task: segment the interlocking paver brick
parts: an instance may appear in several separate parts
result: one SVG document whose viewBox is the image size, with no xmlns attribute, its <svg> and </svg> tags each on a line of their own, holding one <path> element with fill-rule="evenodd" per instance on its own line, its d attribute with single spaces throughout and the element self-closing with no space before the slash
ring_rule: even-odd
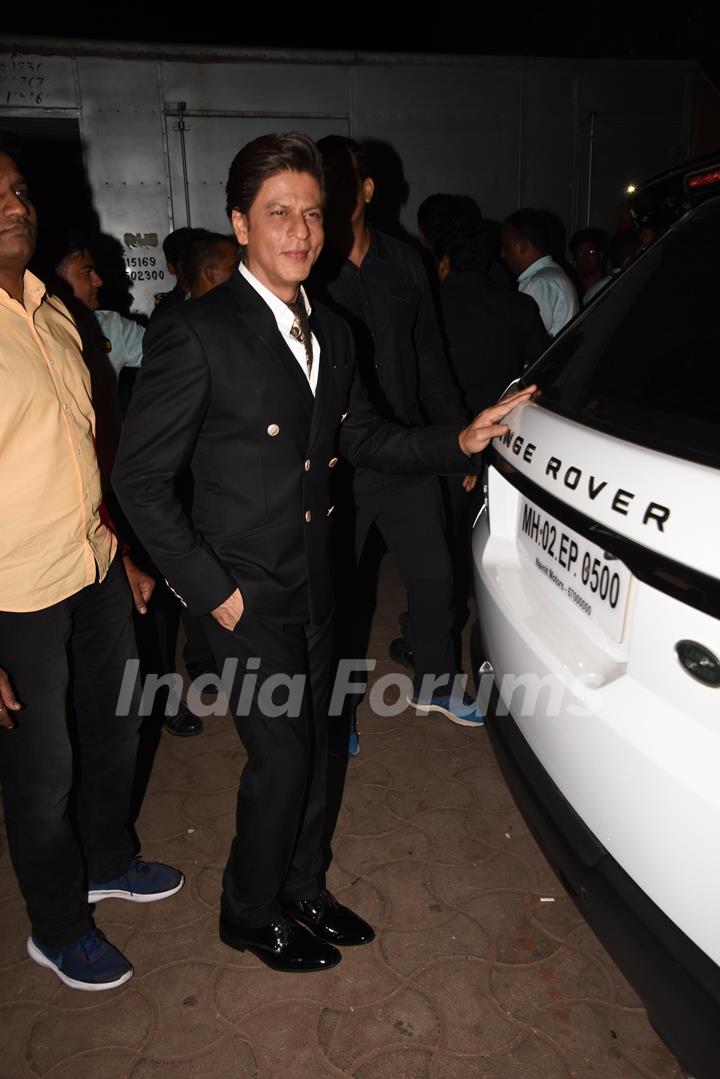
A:
<svg viewBox="0 0 720 1079">
<path fill-rule="evenodd" d="M 489 989 L 500 1008 L 518 1019 L 539 1025 L 545 1012 L 557 1008 L 564 1009 L 570 1001 L 589 1000 L 605 1004 L 614 1004 L 614 990 L 603 963 L 585 953 L 561 947 L 550 956 L 533 963 L 522 965 L 518 963 L 507 965 L 496 963 L 490 968 Z"/>
<path fill-rule="evenodd" d="M 2 1048 L 0 1055 L 0 1079 L 17 1079 L 32 1075 L 27 1057 L 27 1046 L 28 1034 L 39 1017 L 43 1015 L 48 1006 L 40 1001 L 22 1003 L 0 1003 L 0 1044 Z"/>
<path fill-rule="evenodd" d="M 345 868 L 358 875 L 369 875 L 379 867 L 389 861 L 407 861 L 425 859 L 429 852 L 431 844 L 429 839 L 414 823 L 398 823 L 394 829 L 378 836 L 363 836 L 343 835 L 342 843 L 336 845 L 335 856 Z"/>
<path fill-rule="evenodd" d="M 348 835 L 361 836 L 371 836 L 385 834 L 394 830 L 401 822 L 396 814 L 391 811 L 387 804 L 385 788 L 361 784 L 356 787 L 356 793 L 351 806 L 346 806 L 346 816 L 343 822 L 343 832 Z"/>
<path fill-rule="evenodd" d="M 192 890 L 196 898 L 210 911 L 219 913 L 219 899 L 224 865 L 220 864 L 209 865 L 205 864 L 198 868 L 186 885 Z"/>
<path fill-rule="evenodd" d="M 14 874 L 10 868 L 5 867 L 0 870 L 0 909 L 2 909 L 1 905 L 4 900 L 8 899 L 13 900 L 17 892 L 17 887 Z M 0 858 L 2 858 L 4 853 L 4 845 L 0 845 Z"/>
<path fill-rule="evenodd" d="M 96 1079 L 99 1075 L 104 1079 L 127 1079 L 138 1059 L 136 1052 L 118 1047 L 114 1047 L 78 1053 L 56 1065 L 45 1075 L 44 1079 Z"/>
<path fill-rule="evenodd" d="M 432 996 L 411 986 L 404 986 L 387 998 L 370 1006 L 343 1010 L 332 1008 L 323 1009 L 317 1029 L 318 1042 L 330 1062 L 340 1069 L 353 1074 L 360 1068 L 365 1057 L 381 1048 L 419 1045 L 430 1046 L 439 1043 L 442 1027 L 442 1017 Z"/>
<path fill-rule="evenodd" d="M 368 757 L 364 750 L 364 738 L 363 740 L 363 753 L 352 762 L 353 778 L 354 785 L 368 785 L 378 787 L 387 787 L 391 785 L 393 775 L 390 765 Z"/>
<path fill-rule="evenodd" d="M 200 1056 L 169 1061 L 155 1060 L 145 1056 L 136 1062 L 127 1074 L 127 1079 L 260 1079 L 260 1074 L 254 1052 L 250 1044 L 239 1035 L 229 1034 L 203 1052 Z"/>
<path fill-rule="evenodd" d="M 472 766 L 462 766 L 454 773 L 456 781 L 464 783 L 473 793 L 473 804 L 475 809 L 492 813 L 515 812 L 515 804 L 498 768 L 493 764 L 482 764 L 478 763 Z M 487 754 L 483 752 L 483 759 L 487 759 Z M 473 754 L 474 758 L 480 754 Z"/>
<path fill-rule="evenodd" d="M 354 1079 L 429 1079 L 433 1056 L 432 1050 L 416 1050 L 404 1047 L 379 1052 L 373 1057 L 358 1068 L 353 1074 Z"/>
<path fill-rule="evenodd" d="M 567 946 L 579 948 L 589 955 L 597 956 L 603 964 L 608 976 L 614 986 L 614 999 L 617 1004 L 627 1008 L 643 1008 L 640 999 L 616 965 L 608 960 L 606 953 L 595 936 L 585 922 L 581 921 L 577 926 L 567 934 L 566 940 Z"/>
<path fill-rule="evenodd" d="M 439 1052 L 435 1054 L 428 1079 L 572 1079 L 576 1076 L 568 1059 L 560 1048 L 533 1032 L 507 1050 L 500 1053 L 464 1058 Z"/>
<path fill-rule="evenodd" d="M 104 918 L 100 924 L 107 937 L 125 954 L 131 954 L 136 977 L 141 979 L 158 967 L 183 960 L 190 954 L 195 955 L 202 954 L 202 949 L 209 927 L 216 936 L 217 918 L 205 912 L 194 921 L 178 925 L 160 925 L 153 929 L 144 924 L 125 927 Z"/>
<path fill-rule="evenodd" d="M 439 900 L 428 887 L 426 862 L 421 861 L 389 862 L 373 871 L 369 876 L 370 881 L 382 892 L 390 898 L 384 927 L 399 930 L 424 930 L 445 922 L 454 910 Z"/>
<path fill-rule="evenodd" d="M 425 992 L 435 1002 L 442 1019 L 442 1033 L 440 1044 L 444 1048 L 473 1055 L 481 1053 L 506 1052 L 521 1040 L 523 1031 L 499 1005 L 487 989 L 489 966 L 485 961 L 468 957 L 440 961 L 414 975 L 411 983 Z"/>
<path fill-rule="evenodd" d="M 341 878 L 336 875 L 336 867 L 333 867 L 328 882 L 331 890 L 342 903 L 357 911 L 374 926 L 387 924 L 390 899 L 369 880 L 359 877 L 355 877 L 343 883 Z"/>
<path fill-rule="evenodd" d="M 412 725 L 399 725 L 395 722 L 382 731 L 376 731 L 364 727 L 361 716 L 359 722 L 362 740 L 362 753 L 368 755 L 370 759 L 376 759 L 389 768 L 393 769 L 393 762 L 397 763 L 398 755 L 401 759 L 407 754 L 414 750 L 423 751 L 426 746 L 426 737 L 423 731 Z"/>
<path fill-rule="evenodd" d="M 222 945 L 216 929 L 223 862 L 234 829 L 236 788 L 244 757 L 230 717 L 210 715 L 201 738 L 161 737 L 138 827 L 145 856 L 180 865 L 187 877 L 186 888 L 166 902 L 140 905 L 110 899 L 97 906 L 97 923 L 135 964 L 135 980 L 107 995 L 72 992 L 26 956 L 27 918 L 0 834 L 0 1079 L 482 1079 L 681 1079 L 678 1064 L 654 1034 L 637 997 L 583 921 L 519 817 L 482 729 L 468 730 L 408 708 L 397 716 L 373 716 L 367 697 L 359 710 L 361 754 L 348 762 L 344 799 L 337 818 L 328 885 L 340 899 L 364 915 L 376 927 L 377 939 L 366 947 L 344 950 L 342 963 L 329 972 L 303 976 L 272 973 L 252 953 L 240 953 Z M 386 653 L 403 599 L 390 561 L 385 560 L 371 652 L 379 659 L 373 679 L 394 671 Z M 344 764 L 334 761 L 331 770 L 336 782 Z"/>
<path fill-rule="evenodd" d="M 489 848 L 504 848 L 506 844 L 505 834 L 516 818 L 508 811 L 501 816 L 497 814 L 483 814 L 473 810 L 444 808 L 425 811 L 414 818 L 414 822 L 431 840 L 431 860 L 436 864 L 472 865 L 486 855 Z"/>
<path fill-rule="evenodd" d="M 473 791 L 465 784 L 457 780 L 441 778 L 434 783 L 429 782 L 427 786 L 417 790 L 387 789 L 386 802 L 390 810 L 397 816 L 405 820 L 410 820 L 431 809 L 439 809 L 466 808 L 474 805 Z"/>
<path fill-rule="evenodd" d="M 465 908 L 488 932 L 494 940 L 494 959 L 500 963 L 525 965 L 549 957 L 563 947 L 565 941 L 556 934 L 552 934 L 543 927 L 544 908 L 556 905 L 540 903 L 535 895 L 527 892 L 496 889 L 465 903 Z M 569 915 L 571 928 L 578 924 Z"/>
<path fill-rule="evenodd" d="M 438 924 L 425 929 L 385 930 L 380 934 L 380 950 L 388 966 L 405 977 L 409 977 L 426 966 L 446 958 L 466 958 L 487 959 L 489 950 L 489 937 L 481 925 L 463 913 L 450 912 Z"/>
<path fill-rule="evenodd" d="M 35 1017 L 26 1034 L 25 1053 L 31 1068 L 36 1074 L 43 1076 L 54 1066 L 93 1049 L 115 1048 L 135 1051 L 144 1044 L 150 1033 L 156 1020 L 156 1010 L 136 985 L 129 983 L 111 996 L 107 994 L 81 994 L 63 987 L 54 1001 L 54 1005 Z"/>
<path fill-rule="evenodd" d="M 327 1059 L 316 1037 L 318 1022 L 324 1006 L 313 1001 L 302 1003 L 286 1001 L 281 992 L 276 1003 L 256 1010 L 244 1020 L 240 1029 L 253 1047 L 258 1064 L 259 1077 L 307 1077 L 311 1079 L 337 1079 L 338 1073 Z M 313 980 L 314 975 L 306 975 L 304 980 Z M 305 993 L 311 993 L 309 986 Z"/>
<path fill-rule="evenodd" d="M 581 1075 L 595 1076 L 599 1079 L 628 1079 L 642 1076 L 646 1079 L 678 1079 L 678 1065 L 660 1043 L 649 1041 L 647 1021 L 644 1012 L 609 1007 L 592 1002 L 578 1001 L 548 1008 L 539 1016 L 538 1025 L 564 1048 L 574 1061 Z"/>
<path fill-rule="evenodd" d="M 228 1033 L 229 1025 L 215 1007 L 215 984 L 222 971 L 217 964 L 208 960 L 202 961 L 192 959 L 158 965 L 142 978 L 142 991 L 157 1002 L 157 1022 L 146 1044 L 147 1051 L 154 1058 L 176 1059 L 185 1056 L 196 1057 Z"/>
<path fill-rule="evenodd" d="M 485 856 L 471 865 L 446 865 L 432 864 L 428 865 L 428 877 L 432 890 L 437 897 L 455 907 L 463 907 L 478 895 L 490 890 L 501 889 L 505 886 L 530 889 L 535 884 L 535 874 L 532 866 L 506 852 L 499 852 L 487 845 Z"/>
<path fill-rule="evenodd" d="M 533 870 L 534 886 L 542 895 L 553 896 L 565 894 L 563 887 L 540 851 L 533 837 L 526 831 L 512 830 L 510 839 L 504 849 L 508 853 L 527 864 Z"/>
</svg>

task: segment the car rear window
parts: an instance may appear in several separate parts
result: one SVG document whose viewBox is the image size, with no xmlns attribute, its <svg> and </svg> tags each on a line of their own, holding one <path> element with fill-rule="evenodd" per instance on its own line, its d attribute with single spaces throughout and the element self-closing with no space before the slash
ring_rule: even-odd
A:
<svg viewBox="0 0 720 1079">
<path fill-rule="evenodd" d="M 720 468 L 720 199 L 714 199 L 686 216 L 621 275 L 578 321 L 572 324 L 545 355 L 524 374 L 524 382 L 537 382 L 543 392 L 539 403 L 570 418 L 624 439 Z"/>
</svg>

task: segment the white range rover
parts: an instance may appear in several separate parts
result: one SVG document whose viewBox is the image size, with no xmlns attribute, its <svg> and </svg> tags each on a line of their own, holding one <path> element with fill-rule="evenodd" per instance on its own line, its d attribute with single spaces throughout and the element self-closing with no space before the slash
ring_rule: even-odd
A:
<svg viewBox="0 0 720 1079">
<path fill-rule="evenodd" d="M 699 199 L 720 188 L 720 169 L 678 170 L 640 190 L 643 206 L 656 196 L 677 221 L 574 321 L 522 378 L 525 384 L 538 383 L 540 396 L 508 416 L 509 432 L 489 449 L 484 477 L 485 503 L 472 532 L 479 627 L 473 657 L 493 666 L 495 688 L 488 723 L 492 744 L 516 799 L 544 851 L 590 924 L 643 999 L 651 1022 L 684 1066 L 697 1079 L 720 1077 L 720 198 Z"/>
</svg>

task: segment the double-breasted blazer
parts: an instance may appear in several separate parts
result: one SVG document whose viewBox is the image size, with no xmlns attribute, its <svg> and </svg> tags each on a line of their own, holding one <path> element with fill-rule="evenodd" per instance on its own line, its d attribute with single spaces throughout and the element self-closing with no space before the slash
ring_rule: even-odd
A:
<svg viewBox="0 0 720 1079">
<path fill-rule="evenodd" d="M 248 611 L 319 623 L 333 606 L 328 550 L 330 520 L 329 481 L 339 454 L 353 464 L 401 474 L 465 474 L 474 468 L 457 443 L 460 424 L 411 429 L 385 421 L 374 410 L 359 382 L 350 332 L 344 320 L 320 304 L 313 304 L 312 329 L 320 345 L 318 380 L 315 397 L 300 366 L 278 330 L 272 310 L 239 272 L 202 298 L 175 307 L 152 322 L 145 336 L 143 362 L 125 424 L 113 474 L 114 489 L 134 529 L 170 584 L 195 615 L 211 611 L 239 587 Z M 189 465 L 195 481 L 192 515 L 188 518 L 175 494 L 175 478 Z"/>
</svg>

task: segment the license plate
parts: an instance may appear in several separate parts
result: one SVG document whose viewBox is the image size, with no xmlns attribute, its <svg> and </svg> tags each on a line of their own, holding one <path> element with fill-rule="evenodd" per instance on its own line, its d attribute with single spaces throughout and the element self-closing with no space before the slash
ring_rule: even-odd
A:
<svg viewBox="0 0 720 1079">
<path fill-rule="evenodd" d="M 596 625 L 615 641 L 622 641 L 627 605 L 632 575 L 626 566 L 598 546 L 565 525 L 525 498 L 520 498 L 518 521 L 518 546 L 528 557 L 531 572 L 556 598 L 560 604 L 567 604 Z"/>
</svg>

